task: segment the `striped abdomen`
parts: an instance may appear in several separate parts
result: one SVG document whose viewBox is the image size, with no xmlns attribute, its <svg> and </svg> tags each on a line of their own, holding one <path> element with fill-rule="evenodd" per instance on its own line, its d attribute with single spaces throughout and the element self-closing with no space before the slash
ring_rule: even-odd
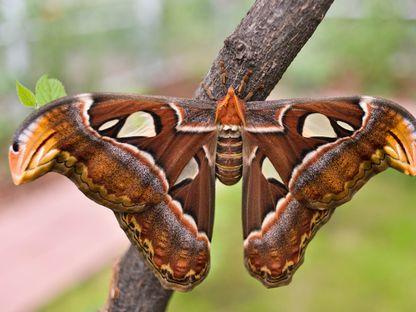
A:
<svg viewBox="0 0 416 312">
<path fill-rule="evenodd" d="M 242 142 L 241 133 L 238 131 L 224 130 L 219 133 L 217 144 L 216 161 L 216 176 L 223 184 L 227 185 L 231 185 L 237 183 L 240 179 L 242 175 Z"/>
</svg>

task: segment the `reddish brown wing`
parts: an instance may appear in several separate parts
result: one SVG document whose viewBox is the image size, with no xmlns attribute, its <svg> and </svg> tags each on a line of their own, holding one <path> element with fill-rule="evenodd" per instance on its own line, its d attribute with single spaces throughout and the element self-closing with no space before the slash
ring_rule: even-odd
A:
<svg viewBox="0 0 416 312">
<path fill-rule="evenodd" d="M 212 233 L 214 206 L 216 128 L 214 124 L 215 104 L 182 99 L 115 94 L 86 94 L 61 100 L 46 107 L 28 119 L 15 136 L 15 146 L 10 153 L 10 163 L 16 182 L 20 183 L 31 180 L 51 170 L 67 175 L 89 197 L 97 202 L 114 210 L 117 218 L 133 244 L 142 251 L 165 287 L 187 291 L 204 278 L 209 268 L 209 243 Z"/>
<path fill-rule="evenodd" d="M 215 154 L 216 130 L 214 123 L 214 106 L 210 103 L 203 103 L 180 99 L 137 97 L 121 99 L 106 95 L 96 96 L 96 104 L 92 105 L 88 112 L 91 126 L 105 140 L 109 139 L 126 146 L 131 146 L 135 148 L 145 157 L 151 160 L 152 165 L 160 174 L 161 183 L 165 188 L 161 193 L 167 192 L 175 200 L 180 202 L 184 211 L 195 219 L 200 229 L 211 236 L 213 202 L 214 196 L 214 170 L 213 161 Z M 119 135 L 128 120 L 132 114 L 145 113 L 145 118 L 150 118 L 150 134 L 148 127 L 136 133 Z M 100 127 L 111 121 L 117 121 L 110 127 L 100 131 Z M 144 179 L 141 173 L 133 175 L 135 179 Z M 155 196 L 156 190 L 152 188 L 149 197 Z M 199 193 L 198 188 L 202 188 L 208 192 Z M 126 189 L 125 184 L 122 189 Z M 206 209 L 207 205 L 211 209 Z"/>
<path fill-rule="evenodd" d="M 295 269 L 301 264 L 306 246 L 318 228 L 328 220 L 334 208 L 347 201 L 374 175 L 391 166 L 407 174 L 416 175 L 416 121 L 412 116 L 399 106 L 384 100 L 365 97 L 319 100 L 299 100 L 249 103 L 247 113 L 247 125 L 243 134 L 244 153 L 243 186 L 243 211 L 246 265 L 252 275 L 259 279 L 268 287 L 280 286 L 289 282 Z M 313 115 L 321 115 L 330 131 L 326 133 L 316 133 L 310 131 Z M 268 159 L 277 172 L 274 177 L 267 179 L 264 164 Z"/>
</svg>

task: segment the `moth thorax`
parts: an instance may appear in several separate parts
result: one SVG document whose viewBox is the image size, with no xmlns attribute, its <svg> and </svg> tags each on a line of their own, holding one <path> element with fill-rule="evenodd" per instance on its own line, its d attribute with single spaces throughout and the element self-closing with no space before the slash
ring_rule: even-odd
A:
<svg viewBox="0 0 416 312">
<path fill-rule="evenodd" d="M 217 144 L 216 161 L 216 176 L 224 185 L 231 185 L 237 183 L 240 179 L 242 175 L 242 139 L 240 130 L 240 126 L 226 126 L 220 127 Z"/>
<path fill-rule="evenodd" d="M 241 127 L 237 125 L 220 125 L 219 128 L 219 137 L 228 138 L 237 138 L 241 137 Z"/>
</svg>

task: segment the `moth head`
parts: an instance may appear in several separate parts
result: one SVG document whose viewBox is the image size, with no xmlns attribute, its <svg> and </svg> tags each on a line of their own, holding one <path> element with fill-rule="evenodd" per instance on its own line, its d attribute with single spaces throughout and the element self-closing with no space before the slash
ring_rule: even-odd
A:
<svg viewBox="0 0 416 312">
<path fill-rule="evenodd" d="M 243 100 L 238 97 L 233 87 L 230 86 L 225 96 L 217 102 L 216 114 L 215 118 L 215 122 L 224 125 L 236 125 L 240 126 L 245 124 L 245 104 Z"/>
<path fill-rule="evenodd" d="M 63 140 L 62 134 L 57 125 L 63 123 L 64 118 L 60 114 L 61 109 L 55 109 L 48 111 L 42 109 L 28 117 L 21 127 L 16 132 L 9 150 L 9 164 L 13 182 L 17 185 L 32 181 L 50 171 L 55 164 L 55 160 L 60 152 L 59 146 Z"/>
<path fill-rule="evenodd" d="M 413 125 L 403 118 L 394 128 L 389 131 L 386 139 L 387 143 L 384 148 L 384 150 L 388 158 L 389 165 L 394 168 L 408 175 L 416 176 L 416 132 Z"/>
</svg>

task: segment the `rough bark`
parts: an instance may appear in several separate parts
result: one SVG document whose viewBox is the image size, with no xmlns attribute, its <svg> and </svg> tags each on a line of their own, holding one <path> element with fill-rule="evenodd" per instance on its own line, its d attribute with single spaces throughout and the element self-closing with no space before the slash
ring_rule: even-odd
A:
<svg viewBox="0 0 416 312">
<path fill-rule="evenodd" d="M 173 291 L 164 289 L 159 282 L 152 271 L 150 270 L 142 256 L 132 245 L 121 260 L 114 265 L 113 270 L 113 275 L 106 307 L 102 310 L 107 311 L 165 311 L 167 305 Z"/>
<path fill-rule="evenodd" d="M 220 80 L 219 62 L 224 61 L 229 79 L 228 83 L 236 87 L 249 69 L 254 70 L 245 90 L 254 92 L 252 100 L 265 100 L 278 82 L 287 68 L 310 37 L 324 17 L 333 0 L 257 0 L 233 33 L 225 39 L 224 44 L 203 82 L 212 89 L 215 97 L 223 96 L 224 88 Z M 201 86 L 196 92 L 196 98 L 206 99 L 206 95 Z"/>
<path fill-rule="evenodd" d="M 233 33 L 225 39 L 224 44 L 203 82 L 211 90 L 214 97 L 219 98 L 224 94 L 225 90 L 220 78 L 221 71 L 219 65 L 222 60 L 225 65 L 228 78 L 227 85 L 237 86 L 249 69 L 253 72 L 247 84 L 244 95 L 251 91 L 253 92 L 251 100 L 265 100 L 280 79 L 287 68 L 310 37 L 324 17 L 333 0 L 257 0 Z M 131 247 L 114 269 L 114 276 L 105 310 L 114 312 L 125 311 L 165 311 L 168 302 L 173 292 L 163 289 L 159 282 L 137 251 Z M 207 95 L 201 86 L 196 90 L 195 99 L 207 99 Z"/>
</svg>

